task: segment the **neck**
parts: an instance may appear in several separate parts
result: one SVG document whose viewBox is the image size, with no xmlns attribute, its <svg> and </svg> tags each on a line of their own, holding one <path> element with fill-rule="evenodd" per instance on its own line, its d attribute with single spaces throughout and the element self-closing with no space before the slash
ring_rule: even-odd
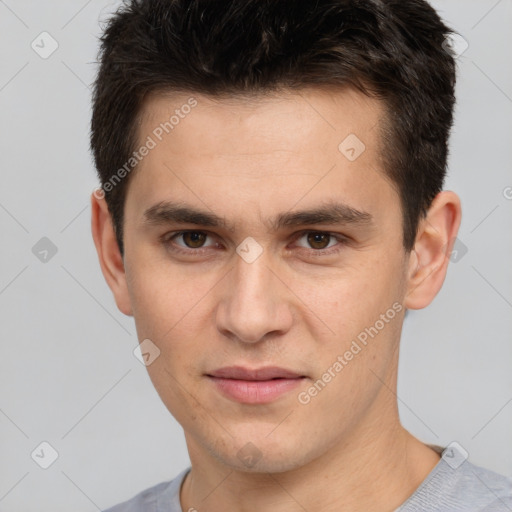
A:
<svg viewBox="0 0 512 512">
<path fill-rule="evenodd" d="M 191 439 L 187 438 L 192 468 L 182 486 L 180 498 L 183 510 L 247 512 L 257 510 L 261 512 L 297 512 L 309 511 L 336 512 L 357 511 L 374 512 L 393 511 L 403 503 L 423 481 L 439 460 L 439 455 L 416 439 L 400 425 L 397 412 L 390 421 L 384 422 L 382 415 L 376 414 L 365 422 L 365 427 L 358 426 L 357 433 L 345 438 L 326 453 L 302 466 L 283 473 L 255 473 L 243 471 L 224 465 L 196 445 Z"/>
</svg>

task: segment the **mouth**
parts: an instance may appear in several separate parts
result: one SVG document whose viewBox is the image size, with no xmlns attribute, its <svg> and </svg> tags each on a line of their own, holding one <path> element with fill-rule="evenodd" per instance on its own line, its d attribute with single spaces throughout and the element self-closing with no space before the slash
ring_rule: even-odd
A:
<svg viewBox="0 0 512 512">
<path fill-rule="evenodd" d="M 277 367 L 266 367 L 255 369 L 250 369 L 238 366 L 221 368 L 205 375 L 213 383 L 215 387 L 221 394 L 230 399 L 238 402 L 250 404 L 260 404 L 269 403 L 298 387 L 307 377 L 294 371 Z"/>
</svg>

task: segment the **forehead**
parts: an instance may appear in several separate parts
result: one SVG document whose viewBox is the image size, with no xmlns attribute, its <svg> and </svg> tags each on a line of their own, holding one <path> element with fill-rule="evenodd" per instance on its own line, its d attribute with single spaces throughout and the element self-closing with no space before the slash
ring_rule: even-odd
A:
<svg viewBox="0 0 512 512">
<path fill-rule="evenodd" d="M 397 199 L 385 175 L 381 160 L 379 129 L 384 115 L 384 108 L 380 101 L 351 89 L 323 90 L 310 88 L 294 92 L 289 91 L 236 97 L 214 97 L 197 94 L 178 93 L 153 95 L 147 98 L 141 111 L 138 137 L 140 145 L 151 139 L 153 148 L 139 164 L 128 189 L 128 196 L 133 196 L 146 208 L 161 201 L 187 199 L 197 205 L 220 208 L 219 214 L 223 215 L 229 210 L 243 216 L 250 211 L 270 213 L 274 210 L 292 209 L 299 202 L 305 206 L 327 200 L 342 200 L 350 206 L 367 211 L 369 206 L 378 207 Z"/>
<path fill-rule="evenodd" d="M 379 123 L 385 114 L 382 101 L 367 96 L 351 88 L 305 88 L 298 91 L 282 90 L 278 92 L 257 93 L 232 96 L 225 95 L 217 97 L 183 93 L 152 94 L 143 102 L 139 123 L 139 138 L 157 131 L 156 135 L 171 135 L 176 150 L 185 149 L 198 140 L 190 139 L 190 128 L 195 131 L 197 139 L 201 137 L 200 149 L 208 150 L 208 142 L 213 142 L 216 147 L 225 142 L 232 144 L 231 150 L 240 154 L 252 146 L 256 136 L 263 149 L 294 148 L 298 146 L 307 149 L 318 144 L 320 138 L 328 142 L 332 153 L 336 154 L 337 146 L 331 143 L 350 133 L 358 135 L 370 150 L 375 149 Z M 236 134 L 236 147 L 232 143 L 232 136 Z"/>
</svg>

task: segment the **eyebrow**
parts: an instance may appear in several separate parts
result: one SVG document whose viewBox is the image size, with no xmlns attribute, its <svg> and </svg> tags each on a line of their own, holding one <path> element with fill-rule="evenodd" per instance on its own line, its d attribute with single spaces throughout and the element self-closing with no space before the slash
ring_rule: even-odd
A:
<svg viewBox="0 0 512 512">
<path fill-rule="evenodd" d="M 356 209 L 343 203 L 332 201 L 311 209 L 291 212 L 283 212 L 267 222 L 273 231 L 277 231 L 285 227 L 292 227 L 321 224 L 333 225 L 337 224 L 366 225 L 373 225 L 373 218 L 370 213 Z M 191 224 L 206 227 L 221 227 L 233 231 L 234 227 L 222 217 L 212 212 L 195 208 L 185 204 L 168 201 L 162 201 L 144 211 L 144 223 L 153 225 L 168 224 Z"/>
</svg>

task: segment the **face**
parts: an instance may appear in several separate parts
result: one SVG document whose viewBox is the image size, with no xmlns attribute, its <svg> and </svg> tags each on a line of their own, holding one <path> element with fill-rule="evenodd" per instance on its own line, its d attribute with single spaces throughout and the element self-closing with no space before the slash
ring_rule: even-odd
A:
<svg viewBox="0 0 512 512">
<path fill-rule="evenodd" d="M 377 421 L 384 422 L 394 411 L 391 392 L 382 392 L 382 380 L 392 383 L 396 371 L 397 349 L 403 317 L 407 260 L 402 243 L 402 223 L 399 196 L 384 174 L 379 155 L 379 124 L 384 112 L 379 102 L 352 91 L 303 90 L 300 94 L 284 93 L 263 98 L 217 100 L 199 95 L 152 96 L 145 104 L 140 129 L 140 143 L 152 146 L 131 178 L 125 202 L 124 257 L 129 313 L 134 314 L 139 340 L 148 340 L 157 357 L 146 368 L 163 402 L 185 430 L 189 448 L 245 471 L 284 471 L 294 469 L 339 447 Z M 161 126 L 176 112 L 175 118 L 165 131 Z"/>
</svg>

